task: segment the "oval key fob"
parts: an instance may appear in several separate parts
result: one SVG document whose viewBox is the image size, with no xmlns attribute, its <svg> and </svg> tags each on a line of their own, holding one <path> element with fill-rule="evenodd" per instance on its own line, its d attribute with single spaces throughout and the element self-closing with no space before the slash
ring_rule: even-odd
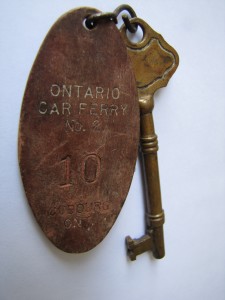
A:
<svg viewBox="0 0 225 300">
<path fill-rule="evenodd" d="M 135 79 L 125 45 L 118 30 L 113 22 L 102 20 L 92 29 L 85 28 L 85 20 L 90 14 L 99 13 L 95 9 L 87 8 L 82 8 L 68 12 L 62 16 L 51 28 L 40 49 L 31 71 L 25 91 L 21 112 L 19 134 L 19 162 L 22 179 L 27 198 L 36 219 L 45 234 L 52 243 L 64 252 L 77 253 L 88 251 L 100 243 L 112 227 L 123 205 L 131 183 L 135 165 L 139 140 L 139 109 Z"/>
</svg>

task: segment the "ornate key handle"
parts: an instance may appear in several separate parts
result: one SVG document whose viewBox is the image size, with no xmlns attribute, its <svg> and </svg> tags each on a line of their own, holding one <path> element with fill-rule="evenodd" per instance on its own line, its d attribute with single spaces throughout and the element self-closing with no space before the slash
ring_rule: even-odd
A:
<svg viewBox="0 0 225 300">
<path fill-rule="evenodd" d="M 133 66 L 136 78 L 139 99 L 140 113 L 140 129 L 141 133 L 140 142 L 143 160 L 145 176 L 145 181 L 147 193 L 146 198 L 146 234 L 138 239 L 132 239 L 129 235 L 126 239 L 128 254 L 131 260 L 135 260 L 136 256 L 146 251 L 151 250 L 155 258 L 161 258 L 165 255 L 163 231 L 164 217 L 164 212 L 162 208 L 160 187 L 158 163 L 157 153 L 158 149 L 158 141 L 155 133 L 152 112 L 154 105 L 154 101 L 153 97 L 156 90 L 167 85 L 168 81 L 175 71 L 179 62 L 179 58 L 177 52 L 164 40 L 162 36 L 153 30 L 149 25 L 139 18 L 132 18 L 129 23 L 142 27 L 143 32 L 143 37 L 141 41 L 137 43 L 132 43 L 127 36 L 126 31 L 126 27 L 122 25 L 121 32 L 122 36 L 127 46 L 127 50 L 130 56 Z"/>
</svg>

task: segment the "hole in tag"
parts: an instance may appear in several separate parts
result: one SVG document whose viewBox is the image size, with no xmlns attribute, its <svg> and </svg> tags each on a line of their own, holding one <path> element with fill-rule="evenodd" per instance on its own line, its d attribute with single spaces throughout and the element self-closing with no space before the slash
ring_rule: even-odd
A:
<svg viewBox="0 0 225 300">
<path fill-rule="evenodd" d="M 128 30 L 126 30 L 126 33 L 127 37 L 131 43 L 135 44 L 139 43 L 143 40 L 144 36 L 144 33 L 142 27 L 139 25 L 138 24 L 137 31 L 134 33 L 132 33 Z"/>
<path fill-rule="evenodd" d="M 83 21 L 83 27 L 87 30 L 89 31 L 94 29 L 96 26 L 97 25 L 92 22 L 90 22 L 90 25 L 87 19 L 87 16 Z"/>
</svg>

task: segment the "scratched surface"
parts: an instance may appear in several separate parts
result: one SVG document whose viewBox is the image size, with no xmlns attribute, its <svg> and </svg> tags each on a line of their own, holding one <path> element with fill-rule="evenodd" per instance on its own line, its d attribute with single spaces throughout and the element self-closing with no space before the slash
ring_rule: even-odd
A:
<svg viewBox="0 0 225 300">
<path fill-rule="evenodd" d="M 57 247 L 66 252 L 77 253 L 88 251 L 100 243 L 113 225 L 125 201 L 131 182 L 137 155 L 139 136 L 139 111 L 135 80 L 125 46 L 118 30 L 112 22 L 102 23 L 91 30 L 86 29 L 83 23 L 86 16 L 97 11 L 87 8 L 71 11 L 60 18 L 51 29 L 43 43 L 32 68 L 25 92 L 21 112 L 19 135 L 19 160 L 22 179 L 27 198 L 36 219 L 45 234 Z"/>
</svg>

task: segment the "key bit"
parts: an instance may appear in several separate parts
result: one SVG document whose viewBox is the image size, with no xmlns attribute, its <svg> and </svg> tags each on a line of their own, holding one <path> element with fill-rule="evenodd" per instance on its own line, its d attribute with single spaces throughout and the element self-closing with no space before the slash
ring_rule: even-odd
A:
<svg viewBox="0 0 225 300">
<path fill-rule="evenodd" d="M 121 34 L 127 46 L 127 50 L 131 59 L 136 79 L 136 83 L 138 90 L 140 113 L 140 127 L 141 133 L 140 142 L 145 176 L 145 183 L 147 192 L 146 197 L 146 231 L 148 234 L 138 239 L 132 239 L 128 236 L 126 239 L 128 254 L 132 260 L 135 260 L 137 255 L 149 250 L 151 250 L 155 258 L 161 258 L 165 255 L 163 231 L 164 215 L 162 207 L 157 153 L 158 149 L 158 140 L 155 132 L 152 111 L 154 107 L 154 94 L 156 90 L 167 85 L 169 80 L 177 68 L 179 63 L 179 58 L 177 52 L 164 40 L 162 36 L 153 30 L 149 25 L 139 18 L 130 19 L 131 24 L 142 27 L 143 33 L 143 37 L 141 41 L 137 43 L 132 43 L 127 36 L 125 26 L 121 26 Z"/>
<path fill-rule="evenodd" d="M 128 255 L 132 261 L 136 260 L 136 256 L 141 254 L 147 251 L 151 250 L 152 246 L 151 238 L 149 235 L 145 235 L 138 239 L 132 239 L 130 236 L 126 237 L 126 241 L 127 251 Z"/>
</svg>

